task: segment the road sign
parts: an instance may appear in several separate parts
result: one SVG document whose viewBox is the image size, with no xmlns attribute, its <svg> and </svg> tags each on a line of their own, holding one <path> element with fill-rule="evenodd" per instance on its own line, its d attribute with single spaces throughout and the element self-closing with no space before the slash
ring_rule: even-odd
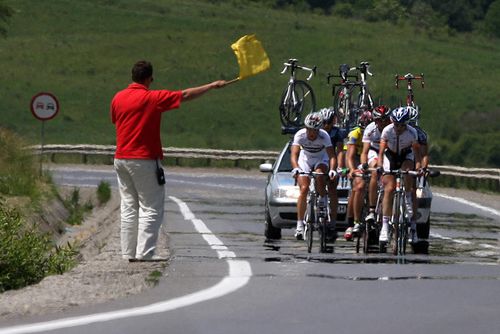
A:
<svg viewBox="0 0 500 334">
<path fill-rule="evenodd" d="M 45 92 L 41 92 L 32 97 L 31 104 L 31 111 L 35 118 L 44 121 L 49 120 L 55 117 L 59 110 L 59 104 L 57 98 L 53 94 Z"/>
</svg>

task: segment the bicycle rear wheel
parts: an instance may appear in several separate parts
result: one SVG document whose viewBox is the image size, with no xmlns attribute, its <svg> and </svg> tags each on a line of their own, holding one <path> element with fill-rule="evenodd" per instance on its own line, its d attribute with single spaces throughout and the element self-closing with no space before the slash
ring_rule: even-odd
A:
<svg viewBox="0 0 500 334">
<path fill-rule="evenodd" d="M 307 82 L 300 80 L 295 81 L 289 95 L 288 92 L 288 87 L 284 91 L 281 98 L 280 108 L 280 119 L 283 126 L 289 127 L 294 126 L 299 127 L 303 125 L 303 119 L 305 115 L 316 110 L 316 101 L 314 93 L 311 86 Z"/>
<path fill-rule="evenodd" d="M 354 87 L 349 87 L 351 88 L 341 86 L 337 91 L 334 96 L 333 105 L 337 115 L 338 121 L 340 127 L 349 130 L 355 126 L 357 122 L 357 107 L 352 98 L 354 90 Z"/>
</svg>

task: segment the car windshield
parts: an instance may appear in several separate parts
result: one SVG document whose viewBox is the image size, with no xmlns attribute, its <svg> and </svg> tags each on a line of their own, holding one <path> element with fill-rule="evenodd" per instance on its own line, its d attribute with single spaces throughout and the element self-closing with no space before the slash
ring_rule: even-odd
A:
<svg viewBox="0 0 500 334">
<path fill-rule="evenodd" d="M 286 151 L 283 156 L 281 160 L 278 168 L 278 172 L 289 172 L 293 169 L 291 168 L 290 155 L 290 146 L 288 143 Z"/>
</svg>

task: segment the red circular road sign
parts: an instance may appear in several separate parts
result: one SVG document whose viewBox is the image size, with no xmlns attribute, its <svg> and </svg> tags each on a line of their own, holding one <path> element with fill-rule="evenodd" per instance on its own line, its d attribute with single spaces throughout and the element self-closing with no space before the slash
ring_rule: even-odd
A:
<svg viewBox="0 0 500 334">
<path fill-rule="evenodd" d="M 32 97 L 31 104 L 31 111 L 35 118 L 43 121 L 52 119 L 56 116 L 59 110 L 59 103 L 57 99 L 53 94 L 45 92 L 41 92 Z"/>
</svg>

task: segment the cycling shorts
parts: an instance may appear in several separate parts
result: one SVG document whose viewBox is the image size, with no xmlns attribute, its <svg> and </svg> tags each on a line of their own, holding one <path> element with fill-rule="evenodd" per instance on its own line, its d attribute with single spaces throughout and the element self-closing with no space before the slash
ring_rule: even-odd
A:
<svg viewBox="0 0 500 334">
<path fill-rule="evenodd" d="M 301 152 L 298 159 L 298 165 L 301 170 L 306 173 L 308 173 L 317 169 L 319 165 L 325 165 L 325 166 L 328 171 L 329 161 L 328 156 L 326 153 L 323 155 L 317 158 L 311 157 L 309 157 Z"/>
<path fill-rule="evenodd" d="M 385 150 L 384 155 L 383 168 L 385 172 L 390 172 L 388 171 L 400 169 L 404 161 L 408 160 L 414 162 L 414 156 L 411 148 L 401 150 L 401 154 L 397 154 L 388 149 Z"/>
</svg>

